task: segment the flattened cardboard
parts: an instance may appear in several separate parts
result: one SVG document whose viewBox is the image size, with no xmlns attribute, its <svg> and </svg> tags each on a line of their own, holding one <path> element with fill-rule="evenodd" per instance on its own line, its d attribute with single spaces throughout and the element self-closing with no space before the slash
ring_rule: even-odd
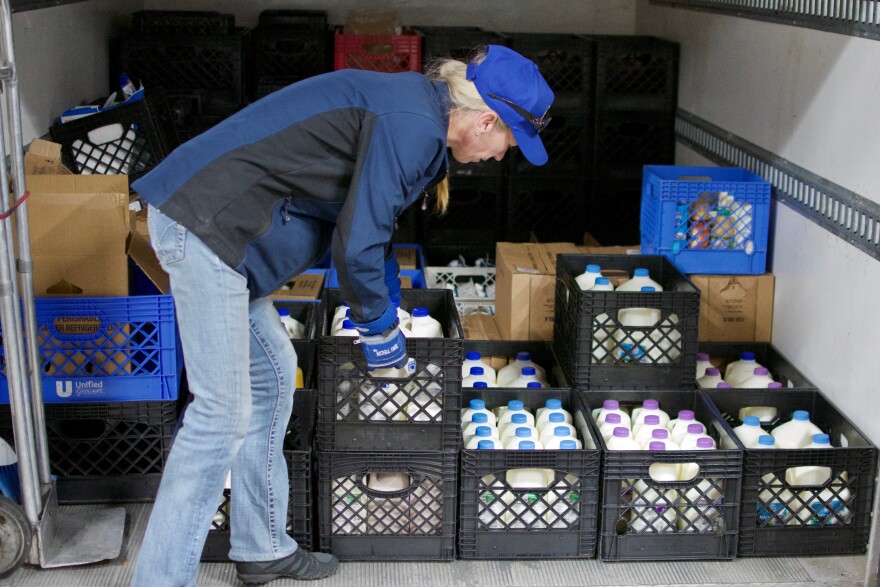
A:
<svg viewBox="0 0 880 587">
<path fill-rule="evenodd" d="M 283 300 L 316 300 L 320 298 L 324 280 L 324 275 L 319 273 L 303 273 L 294 278 L 295 279 L 287 284 L 288 289 L 280 289 L 272 294 L 269 298 Z"/>
<path fill-rule="evenodd" d="M 416 248 L 397 245 L 395 248 L 395 253 L 400 270 L 407 269 L 415 270 L 419 268 L 417 261 L 418 257 Z"/>
<path fill-rule="evenodd" d="M 771 338 L 775 277 L 769 273 L 762 275 L 690 275 L 691 280 L 701 291 L 701 300 L 699 330 L 699 340 L 721 342 L 770 342 Z"/>
<path fill-rule="evenodd" d="M 503 340 L 500 332 L 497 326 L 494 316 L 486 314 L 475 313 L 461 316 L 461 320 L 465 339 L 470 340 Z"/>
</svg>

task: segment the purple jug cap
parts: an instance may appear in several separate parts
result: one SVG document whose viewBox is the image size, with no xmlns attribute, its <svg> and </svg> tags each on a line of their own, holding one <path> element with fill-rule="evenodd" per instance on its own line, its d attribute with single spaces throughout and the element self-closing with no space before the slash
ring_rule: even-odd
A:
<svg viewBox="0 0 880 587">
<path fill-rule="evenodd" d="M 773 381 L 775 382 L 770 382 L 767 387 L 769 389 L 778 389 L 783 387 L 783 385 L 781 382 L 777 382 Z"/>
<path fill-rule="evenodd" d="M 719 381 L 716 387 L 718 389 L 727 389 L 732 388 L 732 386 L 729 382 Z"/>
<path fill-rule="evenodd" d="M 720 370 L 714 367 L 707 367 L 705 373 L 706 375 L 714 377 L 715 376 L 720 376 Z"/>
<path fill-rule="evenodd" d="M 649 425 L 659 425 L 660 421 L 659 415 L 651 414 L 644 417 L 644 424 Z"/>
<path fill-rule="evenodd" d="M 697 439 L 696 444 L 697 448 L 710 449 L 715 447 L 714 439 L 707 437 L 701 437 Z"/>
<path fill-rule="evenodd" d="M 684 409 L 686 410 L 680 410 L 678 414 L 678 419 L 687 421 L 695 419 L 695 415 L 693 411 Z"/>
<path fill-rule="evenodd" d="M 630 438 L 630 432 L 627 428 L 623 427 L 618 427 L 614 429 L 613 434 L 614 437 L 623 438 Z"/>
<path fill-rule="evenodd" d="M 705 362 L 710 360 L 710 357 L 708 353 L 698 352 L 696 356 L 696 360 Z"/>
<path fill-rule="evenodd" d="M 665 451 L 666 449 L 665 443 L 661 442 L 650 442 L 648 448 L 649 450 L 654 451 Z"/>
<path fill-rule="evenodd" d="M 758 367 L 754 369 L 753 374 L 759 376 L 765 376 L 769 375 L 769 371 L 767 368 L 763 367 Z"/>
<path fill-rule="evenodd" d="M 665 439 L 669 438 L 669 431 L 665 429 L 659 428 L 652 431 L 652 438 L 659 439 Z"/>
<path fill-rule="evenodd" d="M 621 418 L 620 414 L 614 413 L 610 413 L 605 416 L 605 422 L 611 424 L 617 424 L 621 422 Z"/>
<path fill-rule="evenodd" d="M 611 399 L 606 399 L 603 403 L 603 409 L 608 410 L 615 410 L 619 409 L 619 401 Z"/>
<path fill-rule="evenodd" d="M 704 429 L 703 425 L 700 423 L 692 423 L 687 426 L 687 434 L 699 434 L 703 433 Z"/>
<path fill-rule="evenodd" d="M 644 409 L 653 410 L 659 409 L 659 404 L 658 400 L 654 399 L 647 399 L 643 401 L 642 406 Z"/>
</svg>

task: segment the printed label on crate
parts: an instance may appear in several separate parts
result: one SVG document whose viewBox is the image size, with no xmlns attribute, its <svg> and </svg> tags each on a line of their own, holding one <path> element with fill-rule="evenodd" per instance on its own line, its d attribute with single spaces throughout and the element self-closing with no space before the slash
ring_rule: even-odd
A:
<svg viewBox="0 0 880 587">
<path fill-rule="evenodd" d="M 90 316 L 74 317 L 64 316 L 53 319 L 54 330 L 60 334 L 87 335 L 96 334 L 101 328 L 101 321 L 99 317 L 95 316 Z"/>
</svg>

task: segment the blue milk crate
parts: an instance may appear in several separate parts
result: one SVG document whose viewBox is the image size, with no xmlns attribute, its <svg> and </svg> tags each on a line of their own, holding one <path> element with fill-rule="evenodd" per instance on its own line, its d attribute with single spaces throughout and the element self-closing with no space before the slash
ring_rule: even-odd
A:
<svg viewBox="0 0 880 587">
<path fill-rule="evenodd" d="M 770 182 L 742 168 L 697 167 L 646 165 L 643 172 L 640 230 L 642 254 L 663 254 L 684 273 L 711 274 L 764 274 L 766 266 L 771 192 Z"/>
<path fill-rule="evenodd" d="M 42 373 L 43 398 L 45 403 L 72 403 L 164 401 L 177 399 L 179 380 L 176 325 L 172 296 L 135 296 L 130 297 L 58 298 L 35 298 L 38 346 L 41 359 L 39 368 Z M 5 370 L 5 354 L 0 346 L 0 404 L 9 404 L 9 388 Z"/>
</svg>

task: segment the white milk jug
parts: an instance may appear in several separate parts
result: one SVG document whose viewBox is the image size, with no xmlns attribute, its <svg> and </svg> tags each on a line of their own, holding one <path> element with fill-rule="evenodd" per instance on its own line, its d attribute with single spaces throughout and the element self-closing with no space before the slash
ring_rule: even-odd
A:
<svg viewBox="0 0 880 587">
<path fill-rule="evenodd" d="M 532 361 L 530 352 L 518 352 L 514 361 L 505 366 L 498 371 L 497 380 L 498 387 L 510 387 L 510 384 L 521 375 L 523 367 L 532 367 L 536 369 L 537 379 L 543 383 L 546 383 L 546 374 L 544 369 Z"/>
<path fill-rule="evenodd" d="M 540 428 L 542 422 L 549 420 L 549 416 L 554 413 L 559 413 L 563 415 L 564 421 L 570 423 L 573 421 L 570 413 L 562 408 L 562 402 L 558 399 L 552 398 L 546 400 L 544 407 L 538 408 L 535 413 L 536 423 L 536 427 Z"/>
<path fill-rule="evenodd" d="M 650 351 L 654 350 L 655 343 L 650 337 L 651 331 L 643 330 L 625 330 L 621 328 L 614 332 L 613 337 L 616 344 L 616 359 L 628 362 L 652 362 L 656 357 L 648 355 Z M 637 328 L 643 329 L 658 324 L 662 318 L 660 309 L 641 307 L 619 309 L 617 320 L 622 327 Z M 652 293 L 656 291 L 650 286 L 646 286 L 641 290 L 645 293 Z M 619 287 L 617 291 L 621 291 Z"/>
<path fill-rule="evenodd" d="M 612 436 L 606 441 L 606 446 L 608 450 L 641 450 L 641 448 L 635 440 L 631 438 L 629 429 L 621 426 L 614 429 Z"/>
<path fill-rule="evenodd" d="M 577 434 L 575 428 L 570 424 L 559 424 L 552 427 L 545 427 L 544 430 L 539 433 L 539 439 L 546 447 L 549 440 L 557 436 L 562 437 L 559 439 L 570 438 L 577 438 Z"/>
<path fill-rule="evenodd" d="M 696 379 L 698 379 L 704 375 L 706 368 L 713 366 L 710 361 L 710 357 L 708 353 L 698 352 L 696 356 Z"/>
<path fill-rule="evenodd" d="M 832 471 L 830 467 L 816 466 L 802 466 L 800 467 L 793 467 L 786 470 L 786 482 L 791 485 L 798 486 L 802 485 L 809 486 L 822 486 L 830 479 Z M 830 437 L 826 434 L 814 434 L 811 443 L 804 448 L 813 448 L 826 449 L 831 448 Z"/>
<path fill-rule="evenodd" d="M 783 479 L 778 479 L 774 473 L 768 473 L 762 477 L 762 485 L 766 486 L 759 492 L 757 507 L 758 526 L 798 525 L 798 520 L 792 514 L 789 503 L 794 507 L 799 507 L 794 501 L 794 495 L 782 485 Z M 752 448 L 760 450 L 776 448 L 774 436 L 765 434 L 760 437 L 757 444 Z"/>
<path fill-rule="evenodd" d="M 758 443 L 758 439 L 762 436 L 766 434 L 760 426 L 760 420 L 755 416 L 747 416 L 741 425 L 733 428 L 733 431 L 742 443 L 745 448 L 751 448 Z M 733 449 L 737 448 L 735 444 L 731 438 L 726 435 L 722 437 L 721 447 L 725 449 Z"/>
<path fill-rule="evenodd" d="M 656 415 L 659 420 L 659 424 L 665 427 L 668 425 L 670 419 L 667 413 L 660 408 L 658 400 L 650 398 L 644 400 L 641 407 L 635 408 L 632 413 L 633 431 L 636 432 L 639 426 L 643 423 L 645 418 L 649 415 Z"/>
<path fill-rule="evenodd" d="M 519 400 L 510 400 L 507 405 L 506 409 L 500 415 L 498 422 L 499 427 L 508 422 L 509 422 L 514 414 L 520 413 L 525 415 L 530 426 L 534 426 L 535 422 L 533 414 L 525 410 L 523 403 Z"/>
<path fill-rule="evenodd" d="M 471 421 L 471 418 L 474 413 L 482 413 L 486 414 L 488 421 L 492 426 L 496 426 L 496 417 L 494 413 L 486 408 L 484 400 L 480 399 L 473 399 L 469 401 L 468 408 L 463 409 L 461 417 L 462 427 L 466 426 L 466 423 Z"/>
<path fill-rule="evenodd" d="M 661 424 L 659 416 L 655 414 L 649 414 L 643 419 L 641 424 L 634 428 L 633 433 L 633 437 L 640 446 L 644 445 L 648 439 L 652 438 L 652 434 L 654 430 L 661 430 L 668 432 L 664 425 Z"/>
<path fill-rule="evenodd" d="M 463 425 L 462 432 L 463 440 L 465 440 L 476 433 L 476 429 L 480 427 L 487 427 L 497 439 L 498 435 L 497 429 L 489 423 L 486 414 L 478 412 L 471 415 L 471 421 Z"/>
<path fill-rule="evenodd" d="M 747 406 L 740 409 L 738 416 L 740 421 L 744 421 L 747 416 L 754 415 L 763 423 L 767 423 L 773 421 L 776 417 L 778 413 L 777 408 L 770 406 Z"/>
<path fill-rule="evenodd" d="M 643 450 L 649 450 L 649 446 L 653 443 L 661 443 L 666 451 L 673 451 L 680 450 L 680 447 L 672 441 L 668 430 L 664 429 L 654 429 L 651 433 L 651 437 L 646 439 L 641 445 Z"/>
<path fill-rule="evenodd" d="M 600 266 L 595 264 L 588 264 L 586 267 L 585 272 L 575 278 L 575 280 L 581 290 L 585 291 L 592 289 L 597 278 L 602 277 L 601 273 Z"/>
<path fill-rule="evenodd" d="M 691 533 L 704 533 L 714 529 L 716 521 L 721 514 L 720 503 L 721 494 L 719 489 L 720 485 L 718 480 L 705 478 L 683 494 L 679 503 L 680 516 L 678 520 L 678 528 L 680 532 Z M 700 474 L 698 463 L 686 463 L 681 466 L 680 480 L 692 480 Z M 715 441 L 706 435 L 696 439 L 694 446 L 686 448 L 682 445 L 682 450 L 711 450 L 715 448 Z"/>
<path fill-rule="evenodd" d="M 641 292 L 643 287 L 648 286 L 653 287 L 655 292 L 662 292 L 663 288 L 660 284 L 654 281 L 650 278 L 648 269 L 644 268 L 636 268 L 633 273 L 633 277 L 620 285 L 616 289 L 616 291 L 627 292 Z"/>
<path fill-rule="evenodd" d="M 755 353 L 748 351 L 744 351 L 739 360 L 729 363 L 725 370 L 724 379 L 734 387 L 741 388 L 741 382 L 746 380 L 754 374 L 754 369 L 762 366 L 755 359 Z"/>
<path fill-rule="evenodd" d="M 495 384 L 490 377 L 486 375 L 484 368 L 480 366 L 471 366 L 468 374 L 462 379 L 462 387 L 474 387 L 474 383 L 481 382 L 486 383 L 486 387 L 495 387 Z"/>
<path fill-rule="evenodd" d="M 462 374 L 469 374 L 471 367 L 482 367 L 488 380 L 494 385 L 496 382 L 496 370 L 482 360 L 480 352 L 470 351 L 466 353 L 466 358 L 462 365 Z"/>
<path fill-rule="evenodd" d="M 722 382 L 722 378 L 718 369 L 714 367 L 707 368 L 703 377 L 696 380 L 698 387 L 705 389 L 712 389 L 716 388 L 718 384 Z"/>
<path fill-rule="evenodd" d="M 342 321 L 339 329 L 332 336 L 349 337 L 359 337 L 359 332 L 355 329 L 354 325 L 351 320 L 346 319 Z"/>
<path fill-rule="evenodd" d="M 519 426 L 509 426 L 505 428 L 500 437 L 503 444 L 507 444 L 511 438 L 515 438 L 519 440 L 532 440 L 539 441 L 540 439 L 537 431 L 533 426 L 525 425 L 521 425 Z"/>
<path fill-rule="evenodd" d="M 767 368 L 761 367 L 755 368 L 752 376 L 742 381 L 739 387 L 747 389 L 769 388 L 771 383 L 775 383 Z"/>
<path fill-rule="evenodd" d="M 548 415 L 545 413 L 546 419 L 536 419 L 536 427 L 539 433 L 542 433 L 544 429 L 548 428 L 552 429 L 556 426 L 564 424 L 571 424 L 571 422 L 566 422 L 565 414 L 558 412 L 553 412 Z"/>
<path fill-rule="evenodd" d="M 523 367 L 521 371 L 521 375 L 510 383 L 508 387 L 517 388 L 527 388 L 531 384 L 536 383 L 540 386 L 541 382 L 537 379 L 535 367 Z"/>
<path fill-rule="evenodd" d="M 591 359 L 592 363 L 605 363 L 609 357 L 609 351 L 608 347 L 612 345 L 613 339 L 608 340 L 616 330 L 617 324 L 609 317 L 607 313 L 603 313 L 594 316 L 592 334 L 592 355 Z M 614 288 L 609 279 L 605 277 L 599 277 L 590 291 L 614 291 Z"/>
<path fill-rule="evenodd" d="M 665 491 L 656 489 L 648 484 L 644 479 L 637 479 L 633 485 L 630 529 L 636 533 L 662 533 L 675 532 L 676 511 L 675 507 L 679 493 L 674 490 Z M 653 463 L 649 469 L 650 479 L 659 483 L 678 481 L 679 465 L 672 463 Z M 648 449 L 652 451 L 664 451 L 664 446 L 659 443 L 651 443 Z"/>
<path fill-rule="evenodd" d="M 515 430 L 517 428 L 523 426 L 530 426 L 526 414 L 522 413 L 514 413 L 510 419 L 502 423 L 498 426 L 499 438 L 509 429 Z"/>
<path fill-rule="evenodd" d="M 693 437 L 699 437 L 705 434 L 705 428 L 702 423 L 695 421 L 686 425 L 676 424 L 670 435 L 673 441 L 674 442 L 683 448 L 683 440 L 689 435 Z"/>
<path fill-rule="evenodd" d="M 620 427 L 624 427 L 621 422 L 621 418 L 619 414 L 613 413 L 609 413 L 604 417 L 604 421 L 599 426 L 599 431 L 600 433 L 606 441 L 613 435 L 614 429 Z"/>
<path fill-rule="evenodd" d="M 582 449 L 582 444 L 580 440 L 571 435 L 566 436 L 562 431 L 567 428 L 563 426 L 557 428 L 553 436 L 548 437 L 546 441 L 542 441 L 544 445 L 544 450 Z"/>
<path fill-rule="evenodd" d="M 667 424 L 667 428 L 673 433 L 677 426 L 682 426 L 685 432 L 687 425 L 696 422 L 694 413 L 692 410 L 685 409 L 678 411 L 678 416 Z"/>
<path fill-rule="evenodd" d="M 410 336 L 414 338 L 444 338 L 442 325 L 435 319 L 429 315 L 427 307 L 414 307 L 411 316 L 411 332 Z"/>
<path fill-rule="evenodd" d="M 477 449 L 480 442 L 486 440 L 499 440 L 494 438 L 493 431 L 494 429 L 487 426 L 477 426 L 473 435 L 466 437 L 464 448 L 468 450 L 472 450 Z"/>
<path fill-rule="evenodd" d="M 620 414 L 621 421 L 621 425 L 631 428 L 631 420 L 629 414 L 620 408 L 618 400 L 608 399 L 603 401 L 602 407 L 592 410 L 592 416 L 597 424 L 601 425 L 606 415 L 612 413 Z"/>
<path fill-rule="evenodd" d="M 290 310 L 287 308 L 276 308 L 280 319 L 285 328 L 290 339 L 298 339 L 303 338 L 305 331 L 304 325 L 290 315 Z"/>
<path fill-rule="evenodd" d="M 805 448 L 812 440 L 814 434 L 822 434 L 822 430 L 820 429 L 810 421 L 808 412 L 803 410 L 798 410 L 794 412 L 791 420 L 778 426 L 771 431 L 771 435 L 774 437 L 777 448 L 786 449 L 790 449 Z"/>
</svg>

